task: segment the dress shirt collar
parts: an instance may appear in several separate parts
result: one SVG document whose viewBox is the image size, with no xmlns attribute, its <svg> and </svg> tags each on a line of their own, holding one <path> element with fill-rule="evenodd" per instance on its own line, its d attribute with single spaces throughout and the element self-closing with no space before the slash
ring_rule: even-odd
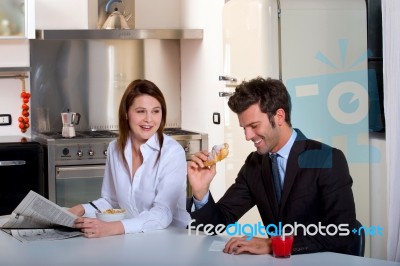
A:
<svg viewBox="0 0 400 266">
<path fill-rule="evenodd" d="M 141 149 L 142 151 L 143 147 L 148 147 L 153 150 L 158 151 L 160 150 L 159 144 L 158 137 L 157 133 L 156 133 L 148 139 L 144 144 L 142 144 L 140 149 Z M 132 140 L 129 136 L 126 147 L 125 148 L 125 152 L 131 153 L 131 149 L 130 148 L 132 144 Z"/>
<path fill-rule="evenodd" d="M 160 150 L 157 132 L 151 137 L 150 137 L 144 145 L 146 145 L 153 149 L 158 151 Z"/>
<path fill-rule="evenodd" d="M 291 136 L 287 142 L 276 154 L 283 158 L 287 160 L 291 149 L 295 141 L 297 136 L 297 132 L 296 131 L 292 129 L 292 133 Z"/>
</svg>

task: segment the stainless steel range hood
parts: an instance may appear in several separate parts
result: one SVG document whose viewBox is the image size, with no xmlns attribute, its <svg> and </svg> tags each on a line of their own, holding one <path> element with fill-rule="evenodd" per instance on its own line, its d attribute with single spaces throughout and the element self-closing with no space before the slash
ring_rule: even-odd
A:
<svg viewBox="0 0 400 266">
<path fill-rule="evenodd" d="M 130 29 L 110 30 L 98 29 L 88 30 L 84 30 L 36 30 L 36 40 L 68 40 L 101 39 L 110 39 L 129 40 L 152 39 L 203 39 L 203 29 Z"/>
</svg>

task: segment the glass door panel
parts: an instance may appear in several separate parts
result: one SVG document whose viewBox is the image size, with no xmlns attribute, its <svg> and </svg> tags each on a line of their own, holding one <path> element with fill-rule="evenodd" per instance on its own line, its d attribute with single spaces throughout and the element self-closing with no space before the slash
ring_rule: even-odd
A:
<svg viewBox="0 0 400 266">
<path fill-rule="evenodd" d="M 26 18 L 26 14 L 27 10 L 25 6 L 25 0 L 0 0 L 0 39 L 5 38 L 5 39 L 16 38 L 26 38 L 26 25 L 27 27 Z"/>
<path fill-rule="evenodd" d="M 71 207 L 78 204 L 88 203 L 90 201 L 98 199 L 101 195 L 101 189 L 105 166 L 103 165 L 97 165 L 95 166 L 74 166 L 56 167 L 56 203 L 61 206 L 66 207 Z"/>
</svg>

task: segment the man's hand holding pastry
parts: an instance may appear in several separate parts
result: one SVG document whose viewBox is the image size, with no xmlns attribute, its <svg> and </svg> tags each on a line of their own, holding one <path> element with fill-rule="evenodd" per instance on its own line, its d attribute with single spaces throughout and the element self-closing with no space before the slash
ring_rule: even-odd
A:
<svg viewBox="0 0 400 266">
<path fill-rule="evenodd" d="M 224 159 L 228 155 L 229 151 L 228 149 L 229 147 L 227 143 L 223 144 L 214 146 L 211 152 L 205 151 L 199 152 L 192 155 L 191 160 L 188 164 L 188 176 L 190 184 L 192 189 L 193 195 L 197 200 L 202 200 L 203 197 L 208 193 L 210 184 L 212 180 L 216 173 L 216 168 L 215 164 L 220 161 Z"/>
<path fill-rule="evenodd" d="M 209 153 L 208 158 L 204 163 L 205 166 L 207 167 L 215 164 L 220 161 L 221 161 L 227 157 L 229 153 L 229 145 L 226 143 L 225 143 L 221 145 L 216 145 L 213 147 L 211 152 Z"/>
</svg>

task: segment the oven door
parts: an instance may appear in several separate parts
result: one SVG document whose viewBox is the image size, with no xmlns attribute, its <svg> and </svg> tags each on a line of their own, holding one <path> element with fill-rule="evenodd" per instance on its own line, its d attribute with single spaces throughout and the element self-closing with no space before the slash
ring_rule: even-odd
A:
<svg viewBox="0 0 400 266">
<path fill-rule="evenodd" d="M 56 167 L 56 202 L 59 206 L 70 207 L 98 199 L 101 195 L 101 188 L 105 169 L 105 165 L 86 165 L 84 166 L 60 166 Z"/>
</svg>

